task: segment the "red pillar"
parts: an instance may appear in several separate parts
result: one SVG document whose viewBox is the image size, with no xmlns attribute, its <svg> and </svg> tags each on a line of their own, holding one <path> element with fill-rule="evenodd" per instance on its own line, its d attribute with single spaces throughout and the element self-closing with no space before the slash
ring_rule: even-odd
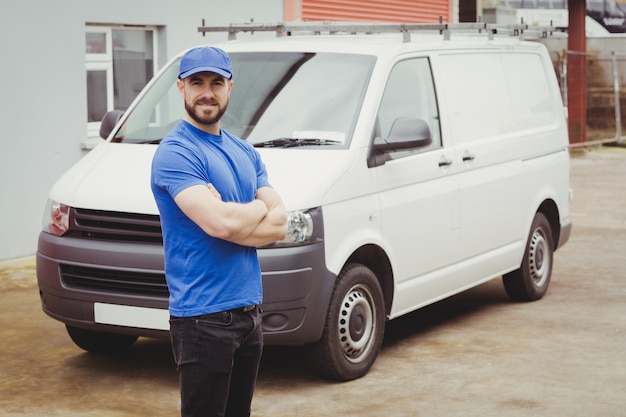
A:
<svg viewBox="0 0 626 417">
<path fill-rule="evenodd" d="M 568 39 L 567 79 L 568 101 L 569 139 L 570 144 L 586 142 L 586 113 L 587 103 L 586 58 L 585 54 L 586 50 L 586 33 L 585 28 L 586 4 L 586 0 L 569 0 L 569 16 Z"/>
</svg>

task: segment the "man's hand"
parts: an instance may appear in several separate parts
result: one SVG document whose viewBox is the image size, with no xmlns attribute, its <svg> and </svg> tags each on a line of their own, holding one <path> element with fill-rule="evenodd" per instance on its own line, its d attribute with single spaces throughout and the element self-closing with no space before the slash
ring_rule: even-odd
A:
<svg viewBox="0 0 626 417">
<path fill-rule="evenodd" d="M 264 203 L 268 209 L 268 213 L 248 236 L 235 242 L 236 243 L 247 246 L 262 246 L 270 244 L 280 240 L 284 239 L 287 231 L 287 214 L 283 203 L 277 192 L 272 187 L 263 187 L 257 190 L 256 201 L 260 201 Z"/>
<path fill-rule="evenodd" d="M 235 243 L 239 243 L 243 239 L 247 238 L 267 215 L 269 210 L 265 202 L 256 199 L 249 203 L 223 202 L 218 191 L 210 183 L 208 186 L 200 185 L 192 186 L 183 190 L 174 197 L 175 202 L 184 213 L 188 217 L 204 230 L 208 235 Z"/>
</svg>

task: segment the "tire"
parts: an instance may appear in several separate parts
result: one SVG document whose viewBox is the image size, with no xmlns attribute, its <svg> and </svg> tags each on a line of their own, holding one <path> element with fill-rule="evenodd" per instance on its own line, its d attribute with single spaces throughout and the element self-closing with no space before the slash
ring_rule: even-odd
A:
<svg viewBox="0 0 626 417">
<path fill-rule="evenodd" d="M 552 230 L 546 217 L 541 213 L 537 213 L 534 218 L 526 246 L 524 256 L 519 269 L 511 272 L 503 276 L 503 281 L 504 287 L 509 297 L 515 301 L 534 301 L 542 298 L 547 291 L 551 280 L 554 248 Z"/>
<path fill-rule="evenodd" d="M 138 336 L 99 332 L 66 325 L 67 332 L 74 343 L 81 348 L 89 352 L 100 354 L 115 354 L 124 352 L 130 349 L 138 338 Z"/>
<path fill-rule="evenodd" d="M 317 343 L 305 346 L 305 355 L 308 365 L 323 377 L 339 381 L 349 381 L 366 375 L 375 361 L 382 344 L 385 324 L 385 305 L 380 285 L 374 273 L 368 268 L 360 264 L 348 264 L 338 278 L 330 302 L 325 325 L 321 339 Z"/>
</svg>

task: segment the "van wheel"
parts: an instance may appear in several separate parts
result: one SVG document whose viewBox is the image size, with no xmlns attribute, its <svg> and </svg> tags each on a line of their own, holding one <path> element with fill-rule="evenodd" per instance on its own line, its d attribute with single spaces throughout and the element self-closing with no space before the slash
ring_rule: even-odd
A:
<svg viewBox="0 0 626 417">
<path fill-rule="evenodd" d="M 67 332 L 74 343 L 81 348 L 92 353 L 103 354 L 111 354 L 120 353 L 128 350 L 135 342 L 139 336 L 99 332 L 80 328 L 68 325 L 66 325 Z"/>
<path fill-rule="evenodd" d="M 305 356 L 309 366 L 324 377 L 340 381 L 347 381 L 362 377 L 368 372 L 377 357 L 383 339 L 385 320 L 384 300 L 379 282 L 373 272 L 368 268 L 360 264 L 348 264 L 338 278 L 330 303 L 323 334 L 319 341 L 305 347 Z"/>
<path fill-rule="evenodd" d="M 526 246 L 525 252 L 522 263 L 519 269 L 511 272 L 503 276 L 504 287 L 509 297 L 516 301 L 534 301 L 543 297 L 547 291 L 550 283 L 553 261 L 553 239 L 551 227 L 546 217 L 541 213 L 537 213 L 534 219 Z"/>
</svg>

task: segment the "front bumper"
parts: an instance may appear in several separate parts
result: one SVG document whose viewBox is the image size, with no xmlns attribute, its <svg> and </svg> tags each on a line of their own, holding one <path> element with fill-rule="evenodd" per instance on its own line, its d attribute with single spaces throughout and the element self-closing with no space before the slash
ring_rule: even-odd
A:
<svg viewBox="0 0 626 417">
<path fill-rule="evenodd" d="M 152 319 L 163 321 L 167 318 L 168 298 L 163 269 L 163 247 L 159 244 L 108 241 L 55 236 L 42 232 L 39 237 L 37 259 L 37 275 L 43 311 L 48 315 L 66 324 L 91 330 L 154 337 L 168 337 L 167 323 L 143 321 L 134 316 L 145 313 Z M 265 343 L 269 345 L 301 345 L 316 341 L 321 337 L 329 301 L 336 277 L 326 269 L 323 243 L 297 247 L 258 249 L 262 273 L 264 297 L 262 306 Z M 121 316 L 114 321 L 101 319 L 100 306 L 120 306 Z M 138 309 L 123 309 L 124 305 Z"/>
</svg>

